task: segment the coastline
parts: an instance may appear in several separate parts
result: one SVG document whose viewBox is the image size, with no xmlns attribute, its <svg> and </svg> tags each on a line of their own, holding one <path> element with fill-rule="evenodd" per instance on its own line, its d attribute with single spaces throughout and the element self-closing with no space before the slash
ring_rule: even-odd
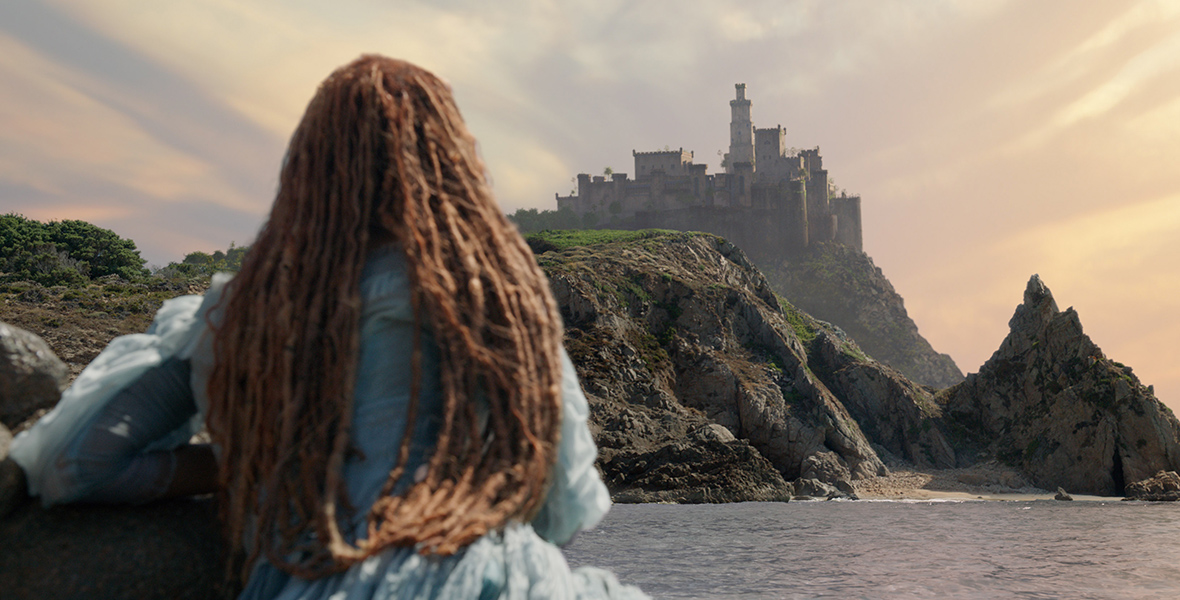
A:
<svg viewBox="0 0 1180 600">
<path fill-rule="evenodd" d="M 986 463 L 966 468 L 948 469 L 918 469 L 911 466 L 891 466 L 890 475 L 853 481 L 852 485 L 858 497 L 863 500 L 959 500 L 1014 501 L 1055 500 L 1056 492 L 1038 488 L 1030 484 L 1018 473 L 993 463 Z M 1075 501 L 1121 501 L 1121 497 L 1112 497 L 1075 494 L 1066 490 Z"/>
</svg>

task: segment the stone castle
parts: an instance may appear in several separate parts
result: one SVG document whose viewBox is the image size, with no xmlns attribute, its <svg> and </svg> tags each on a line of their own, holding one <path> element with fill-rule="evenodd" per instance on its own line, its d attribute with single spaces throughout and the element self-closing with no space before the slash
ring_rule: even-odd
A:
<svg viewBox="0 0 1180 600">
<path fill-rule="evenodd" d="M 819 148 L 788 153 L 784 127 L 755 128 L 751 120 L 751 101 L 746 98 L 745 84 L 736 84 L 736 98 L 731 101 L 730 148 L 723 161 L 724 173 L 707 174 L 707 165 L 693 163 L 693 153 L 682 149 L 648 152 L 633 152 L 635 179 L 622 172 L 599 176 L 578 174 L 576 194 L 556 197 L 559 212 L 567 209 L 598 226 L 627 229 L 658 228 L 705 231 L 726 237 L 743 248 L 752 258 L 780 256 L 823 241 L 835 241 L 862 251 L 861 198 L 854 196 L 830 194 L 828 172 L 823 167 Z"/>
</svg>

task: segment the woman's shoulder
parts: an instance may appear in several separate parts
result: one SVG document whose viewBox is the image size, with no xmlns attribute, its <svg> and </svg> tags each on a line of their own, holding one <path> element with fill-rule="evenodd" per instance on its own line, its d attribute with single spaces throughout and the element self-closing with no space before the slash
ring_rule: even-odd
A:
<svg viewBox="0 0 1180 600">
<path fill-rule="evenodd" d="M 409 310 L 410 285 L 404 253 L 398 245 L 388 244 L 369 250 L 361 276 L 360 295 L 367 314 L 376 309 L 387 310 L 397 308 L 404 304 L 404 309 Z"/>
</svg>

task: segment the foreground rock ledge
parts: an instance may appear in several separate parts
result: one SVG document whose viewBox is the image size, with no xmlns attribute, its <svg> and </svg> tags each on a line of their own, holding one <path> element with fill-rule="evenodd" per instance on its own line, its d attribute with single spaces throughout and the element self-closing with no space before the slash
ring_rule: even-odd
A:
<svg viewBox="0 0 1180 600">
<path fill-rule="evenodd" d="M 65 506 L 46 509 L 31 500 L 0 521 L 0 537 L 4 547 L 0 554 L 0 596 L 7 598 L 116 598 L 136 600 L 210 600 L 221 597 L 217 584 L 222 581 L 221 544 L 215 504 L 210 498 L 161 502 L 139 507 Z"/>
</svg>

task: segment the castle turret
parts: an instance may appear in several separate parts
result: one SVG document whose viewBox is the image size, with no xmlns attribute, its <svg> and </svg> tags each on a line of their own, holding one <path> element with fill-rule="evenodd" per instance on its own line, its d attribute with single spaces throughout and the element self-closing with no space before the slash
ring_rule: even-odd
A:
<svg viewBox="0 0 1180 600">
<path fill-rule="evenodd" d="M 799 174 L 799 160 L 798 156 L 786 157 L 785 129 L 780 125 L 774 128 L 754 128 L 756 165 L 756 182 L 760 183 L 773 184 L 793 178 Z"/>
<path fill-rule="evenodd" d="M 735 173 L 735 165 L 742 163 L 748 163 L 752 171 L 755 167 L 754 130 L 751 118 L 751 103 L 745 96 L 745 83 L 735 84 L 736 92 L 736 98 L 730 101 L 731 109 L 731 139 L 729 152 L 726 158 L 726 173 Z"/>
</svg>

